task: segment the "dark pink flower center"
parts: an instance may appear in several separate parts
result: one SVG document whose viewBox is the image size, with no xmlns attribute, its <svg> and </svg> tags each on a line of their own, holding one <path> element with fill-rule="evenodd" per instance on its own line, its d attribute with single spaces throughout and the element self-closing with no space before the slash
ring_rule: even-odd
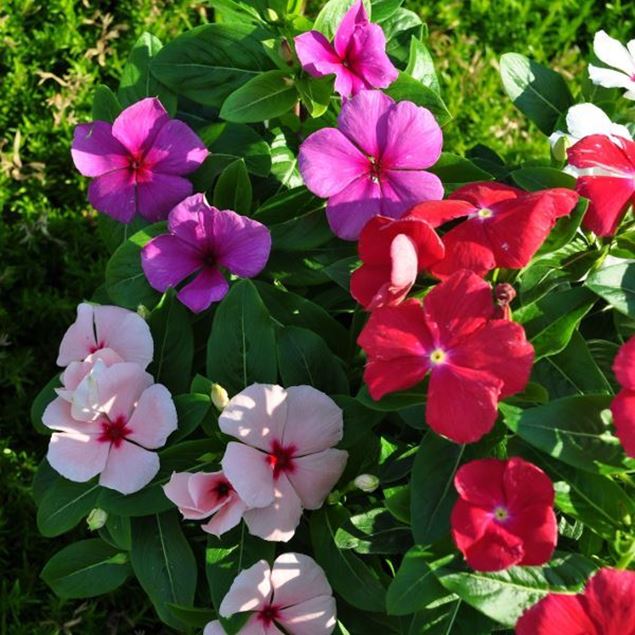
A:
<svg viewBox="0 0 635 635">
<path fill-rule="evenodd" d="M 284 446 L 276 440 L 274 440 L 271 446 L 271 450 L 267 457 L 267 461 L 273 470 L 274 479 L 277 479 L 281 474 L 286 472 L 291 473 L 295 470 L 295 465 L 293 459 L 297 448 L 294 445 Z"/>
<path fill-rule="evenodd" d="M 111 444 L 117 449 L 132 431 L 127 425 L 127 421 L 124 416 L 120 416 L 113 421 L 107 420 L 102 423 L 102 430 L 101 434 L 98 438 L 98 441 Z"/>
<path fill-rule="evenodd" d="M 382 175 L 382 170 L 380 162 L 375 157 L 369 156 L 368 158 L 370 164 L 369 173 L 369 178 L 375 183 L 379 183 L 381 179 Z"/>
<path fill-rule="evenodd" d="M 90 354 L 93 354 L 99 350 L 100 350 L 106 347 L 106 343 L 104 341 L 100 340 L 96 345 L 90 345 L 89 350 Z"/>
<path fill-rule="evenodd" d="M 270 626 L 273 621 L 279 619 L 280 613 L 279 609 L 273 605 L 268 605 L 259 611 L 257 615 L 257 619 L 261 621 L 265 627 Z"/>
<path fill-rule="evenodd" d="M 212 488 L 212 492 L 216 494 L 219 499 L 223 499 L 227 497 L 233 489 L 228 481 L 220 481 Z"/>
</svg>

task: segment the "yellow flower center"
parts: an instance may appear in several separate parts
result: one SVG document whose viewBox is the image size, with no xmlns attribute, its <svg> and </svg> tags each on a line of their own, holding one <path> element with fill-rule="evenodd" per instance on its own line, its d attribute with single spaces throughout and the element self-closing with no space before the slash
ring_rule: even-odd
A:
<svg viewBox="0 0 635 635">
<path fill-rule="evenodd" d="M 478 211 L 478 216 L 481 218 L 488 218 L 492 216 L 493 214 L 492 210 L 491 210 L 487 208 L 483 208 Z"/>
<path fill-rule="evenodd" d="M 429 355 L 430 362 L 435 365 L 442 364 L 446 359 L 446 353 L 441 349 L 436 349 Z"/>
<path fill-rule="evenodd" d="M 508 510 L 501 506 L 494 508 L 494 517 L 499 521 L 503 521 L 508 519 L 509 515 Z"/>
</svg>

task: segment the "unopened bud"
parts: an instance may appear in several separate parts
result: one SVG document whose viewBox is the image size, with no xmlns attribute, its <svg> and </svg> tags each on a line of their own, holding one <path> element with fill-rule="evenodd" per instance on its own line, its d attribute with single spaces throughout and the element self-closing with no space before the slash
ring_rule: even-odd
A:
<svg viewBox="0 0 635 635">
<path fill-rule="evenodd" d="M 294 58 L 292 49 L 288 41 L 285 38 L 280 44 L 279 50 L 279 54 L 282 60 L 289 66 L 293 66 L 294 62 Z"/>
<path fill-rule="evenodd" d="M 369 474 L 361 474 L 354 479 L 354 486 L 362 491 L 366 493 L 371 493 L 375 491 L 379 485 L 379 480 L 376 476 Z"/>
<path fill-rule="evenodd" d="M 89 514 L 86 519 L 88 526 L 89 530 L 95 531 L 101 528 L 106 524 L 108 517 L 108 513 L 104 510 L 100 508 L 93 508 Z"/>
<path fill-rule="evenodd" d="M 223 387 L 216 383 L 213 383 L 211 390 L 211 398 L 212 402 L 217 409 L 221 411 L 225 408 L 229 401 L 229 397 L 227 391 Z"/>
<path fill-rule="evenodd" d="M 516 292 L 510 283 L 500 283 L 496 285 L 494 292 L 497 306 L 494 318 L 501 319 L 511 320 L 511 310 L 510 305 L 516 296 Z"/>
<path fill-rule="evenodd" d="M 137 308 L 137 313 L 142 319 L 147 320 L 149 317 L 151 312 L 145 305 L 139 304 Z"/>
<path fill-rule="evenodd" d="M 571 144 L 570 140 L 568 135 L 564 134 L 558 137 L 552 145 L 551 148 L 551 152 L 554 159 L 559 162 L 567 161 L 567 149 Z"/>
</svg>

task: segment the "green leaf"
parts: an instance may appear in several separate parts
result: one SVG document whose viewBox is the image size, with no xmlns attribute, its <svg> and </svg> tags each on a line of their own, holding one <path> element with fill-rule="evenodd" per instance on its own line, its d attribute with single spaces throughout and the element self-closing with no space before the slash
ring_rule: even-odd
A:
<svg viewBox="0 0 635 635">
<path fill-rule="evenodd" d="M 555 168 L 547 167 L 527 167 L 515 170 L 511 173 L 511 177 L 518 186 L 528 191 L 536 191 L 549 188 L 563 188 L 574 189 L 576 180 L 573 176 Z"/>
<path fill-rule="evenodd" d="M 219 107 L 230 94 L 249 80 L 271 68 L 272 64 L 261 43 L 269 34 L 250 25 L 237 23 L 231 24 L 208 24 L 186 31 L 162 48 L 151 63 L 151 72 L 160 81 L 179 95 L 199 103 Z"/>
<path fill-rule="evenodd" d="M 401 101 L 405 100 L 413 102 L 418 106 L 422 106 L 430 110 L 437 120 L 439 125 L 443 126 L 451 120 L 452 116 L 440 96 L 433 90 L 419 81 L 402 72 L 400 72 L 397 80 L 390 85 L 384 92 L 396 101 Z"/>
<path fill-rule="evenodd" d="M 499 405 L 506 425 L 528 443 L 560 461 L 587 471 L 605 473 L 620 472 L 635 467 L 635 459 L 626 459 L 620 443 L 602 417 L 602 412 L 610 407 L 611 397 L 604 395 L 586 395 L 563 398 L 538 407 L 524 410 L 505 404 Z"/>
<path fill-rule="evenodd" d="M 126 107 L 147 97 L 158 97 L 162 104 L 169 114 L 174 115 L 176 111 L 177 101 L 176 95 L 150 74 L 150 63 L 162 47 L 161 41 L 152 34 L 144 32 L 134 44 L 122 73 L 119 88 L 117 94 L 122 106 Z"/>
<path fill-rule="evenodd" d="M 529 119 L 533 121 L 545 135 L 549 135 L 554 131 L 557 121 L 561 116 L 565 116 L 568 109 L 573 103 L 573 98 L 563 78 L 556 72 L 522 55 L 515 53 L 506 53 L 500 59 L 500 72 L 504 88 L 507 94 L 513 102 Z"/>
<path fill-rule="evenodd" d="M 131 571 L 127 554 L 117 550 L 99 539 L 89 539 L 70 544 L 59 551 L 48 561 L 41 573 L 41 577 L 47 584 L 59 597 L 73 599 L 95 597 L 112 591 L 120 586 L 126 579 Z"/>
<path fill-rule="evenodd" d="M 197 429 L 207 417 L 210 412 L 211 406 L 211 397 L 207 394 L 182 394 L 173 398 L 177 410 L 178 422 L 178 429 L 170 436 L 170 443 L 184 439 Z"/>
<path fill-rule="evenodd" d="M 516 566 L 503 571 L 491 573 L 471 572 L 458 570 L 457 565 L 442 566 L 434 571 L 440 582 L 445 588 L 459 596 L 464 601 L 494 620 L 512 628 L 522 613 L 549 593 L 576 593 L 581 591 L 589 576 L 595 569 L 595 564 L 578 554 L 555 555 L 549 564 L 541 567 L 531 566 Z"/>
<path fill-rule="evenodd" d="M 196 588 L 197 572 L 196 561 L 189 544 L 182 531 L 180 523 L 175 510 L 163 514 L 134 519 L 132 525 L 132 546 L 130 555 L 132 567 L 139 582 L 153 604 L 161 620 L 176 629 L 183 629 L 183 623 L 171 611 L 169 605 L 177 605 L 185 607 L 192 607 Z"/>
<path fill-rule="evenodd" d="M 492 175 L 478 167 L 471 161 L 458 155 L 447 152 L 442 152 L 438 161 L 429 170 L 440 178 L 443 183 L 446 190 L 450 192 L 468 183 L 476 181 L 488 181 L 493 179 Z"/>
<path fill-rule="evenodd" d="M 464 447 L 448 441 L 429 432 L 422 440 L 416 455 L 411 476 L 411 485 L 416 493 L 411 500 L 411 522 L 416 544 L 430 544 L 444 537 L 449 531 L 451 510 L 456 498 L 453 480 L 463 455 Z"/>
<path fill-rule="evenodd" d="M 269 120 L 284 114 L 292 108 L 297 101 L 298 97 L 293 81 L 289 76 L 288 72 L 279 70 L 271 70 L 258 75 L 230 94 L 224 102 L 219 115 L 227 121 L 239 123 L 253 123 Z"/>
<path fill-rule="evenodd" d="M 389 615 L 407 615 L 422 610 L 441 599 L 447 596 L 447 591 L 439 582 L 431 565 L 432 556 L 429 550 L 420 546 L 413 546 L 404 556 L 400 566 L 394 578 L 387 591 L 386 602 L 387 611 Z"/>
<path fill-rule="evenodd" d="M 408 63 L 412 38 L 420 40 L 424 34 L 424 26 L 419 15 L 408 9 L 400 8 L 382 22 L 381 26 L 384 31 L 387 42 L 386 51 L 390 57 L 399 62 L 399 66 L 404 66 Z"/>
<path fill-rule="evenodd" d="M 333 78 L 329 77 L 317 79 L 307 75 L 296 79 L 296 87 L 302 102 L 308 111 L 311 117 L 316 118 L 322 116 L 328 108 L 333 90 Z"/>
<path fill-rule="evenodd" d="M 372 16 L 374 22 L 381 23 L 389 18 L 400 8 L 403 3 L 403 0 L 371 0 Z"/>
<path fill-rule="evenodd" d="M 635 262 L 624 262 L 599 269 L 589 276 L 586 281 L 586 286 L 602 298 L 611 306 L 618 311 L 631 318 L 635 317 Z"/>
<path fill-rule="evenodd" d="M 356 397 L 364 406 L 374 410 L 389 412 L 403 409 L 425 403 L 426 399 L 424 390 L 419 386 L 406 391 L 402 391 L 388 395 L 379 400 L 373 400 L 364 384 L 360 389 Z"/>
<path fill-rule="evenodd" d="M 399 554 L 404 552 L 413 541 L 409 527 L 397 522 L 387 510 L 382 508 L 377 508 L 364 513 L 353 516 L 343 523 L 337 530 L 335 534 L 335 543 L 341 549 L 350 549 L 360 554 Z"/>
<path fill-rule="evenodd" d="M 346 12 L 352 7 L 356 0 L 328 0 L 320 10 L 314 22 L 313 29 L 323 33 L 328 39 L 332 39 Z M 364 2 L 370 18 L 371 7 L 369 2 Z"/>
<path fill-rule="evenodd" d="M 122 106 L 117 97 L 111 89 L 104 85 L 98 85 L 94 92 L 92 108 L 92 119 L 112 123 L 122 110 Z"/>
<path fill-rule="evenodd" d="M 40 391 L 35 398 L 32 403 L 30 411 L 31 422 L 36 431 L 41 434 L 50 434 L 51 430 L 42 423 L 43 414 L 49 404 L 58 397 L 55 388 L 61 387 L 60 375 L 55 375 Z"/>
<path fill-rule="evenodd" d="M 168 608 L 178 621 L 189 626 L 203 629 L 206 625 L 217 617 L 217 612 L 212 609 L 207 608 L 187 607 L 168 603 Z"/>
<path fill-rule="evenodd" d="M 329 349 L 325 341 L 318 335 L 310 330 L 294 326 L 287 326 L 280 329 L 278 336 L 278 364 L 283 385 L 310 385 L 327 394 L 348 393 L 348 381 L 342 365 Z"/>
<path fill-rule="evenodd" d="M 194 353 L 194 339 L 188 311 L 181 302 L 177 299 L 175 291 L 171 289 L 166 292 L 159 303 L 148 318 L 148 322 L 154 342 L 154 359 L 148 370 L 154 377 L 155 382 L 163 384 L 173 393 L 181 393 L 188 390 Z"/>
<path fill-rule="evenodd" d="M 410 43 L 410 50 L 408 62 L 405 73 L 440 95 L 441 92 L 432 57 L 427 47 L 417 37 L 412 37 Z"/>
<path fill-rule="evenodd" d="M 166 233 L 166 225 L 163 221 L 146 227 L 131 236 L 117 248 L 106 265 L 105 279 L 108 294 L 116 304 L 131 309 L 135 310 L 141 305 L 151 309 L 159 302 L 160 295 L 148 283 L 141 266 L 141 257 L 140 253 L 143 246 L 156 236 Z"/>
<path fill-rule="evenodd" d="M 576 206 L 570 214 L 559 219 L 543 244 L 537 252 L 536 259 L 544 255 L 553 253 L 567 245 L 572 241 L 578 230 L 589 205 L 588 200 L 584 199 L 580 199 Z"/>
<path fill-rule="evenodd" d="M 298 187 L 303 185 L 303 180 L 299 172 L 297 158 L 293 151 L 288 147 L 288 141 L 283 131 L 274 132 L 274 137 L 271 143 L 271 149 L 272 161 L 271 170 L 272 176 L 278 180 L 281 188 L 284 187 L 289 189 Z"/>
<path fill-rule="evenodd" d="M 566 347 L 581 320 L 589 311 L 595 302 L 595 296 L 582 286 L 551 293 L 530 304 L 524 306 L 513 312 L 515 321 L 523 325 L 528 338 L 534 346 L 536 361 L 544 357 L 558 353 Z"/>
<path fill-rule="evenodd" d="M 126 240 L 134 234 L 151 224 L 139 214 L 128 224 L 124 224 L 104 214 L 100 214 L 97 219 L 97 232 L 111 254 Z"/>
<path fill-rule="evenodd" d="M 376 571 L 368 566 L 365 562 L 347 550 L 340 550 L 335 543 L 335 535 L 338 529 L 349 517 L 348 512 L 342 506 L 333 506 L 320 509 L 312 514 L 310 521 L 311 539 L 316 560 L 323 568 L 332 587 L 346 602 L 359 609 L 372 612 L 381 612 L 385 610 L 385 590 Z"/>
<path fill-rule="evenodd" d="M 238 213 L 247 214 L 251 211 L 252 192 L 252 188 L 244 159 L 238 159 L 226 167 L 219 177 L 214 188 L 213 201 L 214 206 L 222 210 L 232 210 Z"/>
<path fill-rule="evenodd" d="M 275 336 L 273 323 L 253 283 L 248 280 L 242 280 L 234 284 L 216 310 L 207 348 L 207 376 L 224 387 L 232 395 L 255 382 L 266 383 L 275 383 L 277 379 L 277 370 Z"/>
<path fill-rule="evenodd" d="M 99 531 L 100 537 L 117 549 L 127 551 L 131 549 L 131 522 L 129 517 L 120 516 L 113 514 L 108 514 L 106 523 Z"/>
</svg>

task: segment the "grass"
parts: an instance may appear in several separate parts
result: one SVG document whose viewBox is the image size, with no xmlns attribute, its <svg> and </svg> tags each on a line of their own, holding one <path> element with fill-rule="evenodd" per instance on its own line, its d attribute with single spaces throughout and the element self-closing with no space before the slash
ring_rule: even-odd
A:
<svg viewBox="0 0 635 635">
<path fill-rule="evenodd" d="M 204 3 L 187 0 L 48 0 L 3 0 L 0 17 L 0 233 L 0 490 L 3 494 L 0 523 L 0 635 L 162 633 L 141 592 L 121 591 L 96 601 L 61 601 L 51 594 L 37 575 L 49 556 L 84 529 L 69 538 L 45 539 L 38 537 L 29 487 L 34 472 L 47 444 L 30 427 L 29 409 L 33 396 L 55 371 L 54 361 L 60 336 L 73 317 L 75 306 L 103 280 L 104 253 L 96 235 L 95 215 L 85 201 L 85 181 L 73 171 L 69 154 L 73 125 L 89 118 L 92 91 L 99 82 L 115 86 L 129 48 L 143 30 L 150 30 L 164 40 L 205 20 L 209 10 Z M 547 141 L 516 111 L 502 91 L 496 67 L 499 55 L 515 49 L 559 69 L 574 87 L 583 73 L 593 33 L 600 27 L 625 41 L 633 29 L 627 2 L 600 3 L 593 0 L 440 0 L 421 2 L 407 1 L 406 6 L 419 13 L 430 26 L 430 45 L 437 63 L 445 98 L 456 119 L 445 129 L 447 149 L 459 153 L 482 141 L 516 162 L 548 154 Z"/>
</svg>

